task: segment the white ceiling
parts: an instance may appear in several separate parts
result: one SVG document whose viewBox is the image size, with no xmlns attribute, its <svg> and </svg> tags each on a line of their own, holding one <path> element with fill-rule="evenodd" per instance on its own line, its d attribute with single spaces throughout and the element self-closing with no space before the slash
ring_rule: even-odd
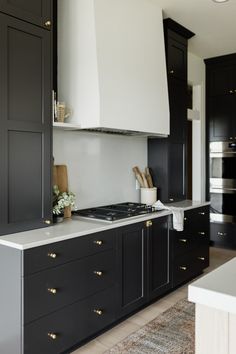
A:
<svg viewBox="0 0 236 354">
<path fill-rule="evenodd" d="M 164 13 L 165 18 L 170 17 L 196 34 L 189 42 L 189 51 L 203 58 L 207 58 L 236 52 L 236 0 L 229 0 L 227 3 L 217 4 L 210 0 L 154 0 L 158 2 Z"/>
</svg>

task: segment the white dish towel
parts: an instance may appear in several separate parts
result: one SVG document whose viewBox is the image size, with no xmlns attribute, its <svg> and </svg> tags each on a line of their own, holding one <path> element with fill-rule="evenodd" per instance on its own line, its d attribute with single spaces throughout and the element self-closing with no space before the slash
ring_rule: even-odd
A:
<svg viewBox="0 0 236 354">
<path fill-rule="evenodd" d="M 176 207 L 168 207 L 163 204 L 159 199 L 158 201 L 153 204 L 153 207 L 157 210 L 169 210 L 172 212 L 173 216 L 173 228 L 177 231 L 183 231 L 184 229 L 184 210 L 180 208 Z"/>
</svg>

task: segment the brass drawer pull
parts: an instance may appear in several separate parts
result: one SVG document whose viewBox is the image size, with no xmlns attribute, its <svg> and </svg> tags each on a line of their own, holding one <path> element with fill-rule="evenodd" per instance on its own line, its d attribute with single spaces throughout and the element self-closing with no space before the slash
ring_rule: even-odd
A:
<svg viewBox="0 0 236 354">
<path fill-rule="evenodd" d="M 227 236 L 227 233 L 223 232 L 217 232 L 217 235 L 220 236 Z"/>
<path fill-rule="evenodd" d="M 151 227 L 153 223 L 152 222 L 151 220 L 150 220 L 146 222 L 146 227 Z"/>
<path fill-rule="evenodd" d="M 46 225 L 50 225 L 51 224 L 51 220 L 44 220 L 44 222 Z"/>
<path fill-rule="evenodd" d="M 104 274 L 103 273 L 102 271 L 94 271 L 94 274 L 100 277 Z"/>
<path fill-rule="evenodd" d="M 199 235 L 203 235 L 204 237 L 205 233 L 206 232 L 198 232 Z"/>
<path fill-rule="evenodd" d="M 187 267 L 185 266 L 180 266 L 179 269 L 185 271 L 187 270 Z"/>
<path fill-rule="evenodd" d="M 94 244 L 101 246 L 103 243 L 103 241 L 101 240 L 96 240 L 95 239 Z"/>
<path fill-rule="evenodd" d="M 187 243 L 187 239 L 179 239 L 179 241 L 183 243 Z"/>
<path fill-rule="evenodd" d="M 174 69 L 170 70 L 170 74 L 174 74 L 174 70 L 172 70 Z"/>
<path fill-rule="evenodd" d="M 187 217 L 184 217 L 184 221 L 187 221 Z"/>
<path fill-rule="evenodd" d="M 199 212 L 199 216 L 200 215 L 204 216 L 205 214 L 205 212 Z"/>
<path fill-rule="evenodd" d="M 50 333 L 49 331 L 48 336 L 49 338 L 53 340 L 56 340 L 57 339 L 57 335 L 54 333 Z"/>
<path fill-rule="evenodd" d="M 204 261 L 205 261 L 205 257 L 198 257 L 199 260 Z"/>
<path fill-rule="evenodd" d="M 53 258 L 51 259 L 56 259 L 57 258 L 57 254 L 55 253 L 48 253 L 48 257 Z"/>
<path fill-rule="evenodd" d="M 94 309 L 93 312 L 100 316 L 104 313 L 103 312 L 101 309 Z"/>
<path fill-rule="evenodd" d="M 57 289 L 53 288 L 48 288 L 48 292 L 54 295 L 58 294 L 57 293 Z"/>
</svg>

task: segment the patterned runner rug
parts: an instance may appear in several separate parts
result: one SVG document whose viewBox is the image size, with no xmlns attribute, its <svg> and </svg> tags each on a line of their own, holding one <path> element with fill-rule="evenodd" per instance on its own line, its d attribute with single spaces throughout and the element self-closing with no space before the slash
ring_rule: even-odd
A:
<svg viewBox="0 0 236 354">
<path fill-rule="evenodd" d="M 127 337 L 111 349 L 105 352 L 108 354 L 149 354 L 153 353 L 160 354 L 166 353 L 181 354 L 194 354 L 195 328 L 195 305 L 184 299 L 180 301 L 140 329 Z"/>
</svg>

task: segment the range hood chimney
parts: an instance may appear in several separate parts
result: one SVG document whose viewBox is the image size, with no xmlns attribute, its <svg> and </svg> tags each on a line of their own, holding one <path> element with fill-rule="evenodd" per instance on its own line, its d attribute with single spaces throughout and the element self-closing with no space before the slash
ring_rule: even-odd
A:
<svg viewBox="0 0 236 354">
<path fill-rule="evenodd" d="M 150 135 L 165 136 L 169 135 L 169 108 L 165 54 L 162 11 L 158 6 L 156 0 L 58 0 L 59 11 L 58 22 L 58 38 L 59 60 L 58 64 L 59 100 L 64 101 L 73 111 L 71 123 L 80 124 L 82 129 L 93 131 L 119 132 Z"/>
</svg>

